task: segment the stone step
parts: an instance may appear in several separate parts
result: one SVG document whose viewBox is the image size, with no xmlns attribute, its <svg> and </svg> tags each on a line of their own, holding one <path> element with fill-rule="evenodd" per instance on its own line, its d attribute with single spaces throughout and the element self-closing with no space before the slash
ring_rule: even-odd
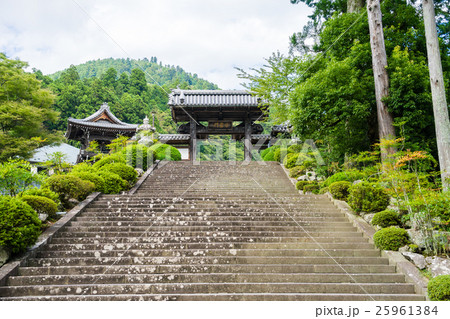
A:
<svg viewBox="0 0 450 319">
<path fill-rule="evenodd" d="M 2 297 L 0 297 L 0 300 L 11 301 L 19 300 L 28 301 L 48 301 L 52 300 L 59 301 L 425 301 L 425 297 L 417 294 L 358 294 L 306 293 L 247 293 L 243 294 L 239 293 L 225 293 L 211 294 L 144 294 L 98 295 L 69 295 L 47 296 Z"/>
<path fill-rule="evenodd" d="M 96 284 L 64 285 L 20 286 L 14 286 L 0 287 L 0 296 L 14 296 L 63 295 L 84 294 L 95 295 L 138 294 L 156 294 L 160 293 L 171 294 L 222 293 L 321 293 L 386 294 L 414 294 L 414 286 L 410 284 L 400 283 L 384 283 L 380 284 L 370 283 L 329 283 L 325 284 L 319 283 L 213 283 L 154 283 L 142 284 L 138 283 L 134 284 Z"/>
<path fill-rule="evenodd" d="M 321 274 L 333 273 L 346 274 L 367 273 L 374 274 L 379 273 L 386 274 L 391 273 L 396 273 L 395 267 L 391 265 L 346 265 L 328 264 L 320 265 L 292 264 L 232 264 L 226 265 L 210 264 L 192 265 L 178 264 L 174 263 L 169 265 L 135 265 L 128 267 L 121 265 L 71 265 L 54 267 L 48 266 L 30 267 L 21 267 L 18 274 L 22 276 L 45 275 L 71 275 L 94 274 L 159 274 L 182 273 L 202 273 L 206 274 L 213 273 L 300 273 Z"/>
<path fill-rule="evenodd" d="M 262 283 L 266 282 L 283 283 L 293 282 L 300 283 L 371 283 L 375 282 L 382 283 L 404 283 L 404 275 L 392 273 L 382 274 L 337 274 L 283 273 L 220 273 L 202 274 L 194 273 L 148 274 L 107 274 L 83 275 L 67 275 L 55 276 L 51 275 L 31 276 L 13 276 L 8 279 L 8 286 L 15 286 L 48 285 L 74 285 L 98 283 L 100 284 L 154 283 L 229 283 Z"/>
<path fill-rule="evenodd" d="M 236 216 L 230 216 L 226 217 L 220 216 L 195 216 L 189 217 L 181 215 L 175 217 L 165 218 L 159 221 L 160 223 L 169 222 L 173 220 L 185 222 L 210 221 L 216 223 L 251 223 L 255 222 L 262 223 L 278 223 L 293 222 L 292 217 L 285 214 L 282 216 L 273 217 L 267 216 L 244 216 L 240 217 Z M 145 222 L 149 220 L 149 217 L 135 216 L 117 216 L 113 214 L 109 216 L 98 216 L 94 214 L 90 216 L 84 215 L 76 218 L 75 221 L 78 222 L 126 222 L 130 221 L 139 222 Z M 336 217 L 332 218 L 322 217 L 306 217 L 302 216 L 301 220 L 306 222 L 311 221 L 324 222 L 330 220 L 337 222 L 348 222 L 347 217 Z"/>
<path fill-rule="evenodd" d="M 177 264 L 197 265 L 210 264 L 271 264 L 312 264 L 310 265 L 328 264 L 332 265 L 337 264 L 371 265 L 374 264 L 387 265 L 389 261 L 379 257 L 307 257 L 285 256 L 207 256 L 153 257 L 145 257 L 145 251 L 134 251 L 130 250 L 126 252 L 108 251 L 98 251 L 87 254 L 83 254 L 84 252 L 67 252 L 65 255 L 61 253 L 57 254 L 52 258 L 42 258 L 42 255 L 48 255 L 48 252 L 42 252 L 35 258 L 31 258 L 28 262 L 28 266 L 63 266 L 76 265 L 80 266 L 87 265 L 109 265 L 113 264 L 118 265 L 144 265 Z M 71 255 L 76 255 L 79 253 L 80 257 L 71 257 Z M 120 256 L 123 252 L 124 256 Z"/>
<path fill-rule="evenodd" d="M 59 252 L 69 252 L 71 253 L 83 251 L 99 251 L 112 250 L 122 252 L 129 250 L 145 250 L 145 256 L 152 256 L 173 257 L 182 256 L 201 256 L 206 254 L 209 256 L 295 256 L 299 257 L 306 256 L 327 256 L 370 257 L 380 257 L 380 252 L 377 250 L 354 250 L 350 249 L 332 250 L 325 250 L 307 249 L 291 248 L 290 245 L 280 245 L 276 248 L 263 248 L 259 247 L 249 248 L 231 248 L 227 245 L 213 245 L 207 248 L 169 247 L 165 249 L 166 244 L 132 243 L 127 244 L 119 243 L 91 244 L 49 244 L 42 252 L 37 253 L 42 255 L 47 252 L 47 257 L 54 257 Z M 236 245 L 240 247 L 245 245 Z"/>
</svg>

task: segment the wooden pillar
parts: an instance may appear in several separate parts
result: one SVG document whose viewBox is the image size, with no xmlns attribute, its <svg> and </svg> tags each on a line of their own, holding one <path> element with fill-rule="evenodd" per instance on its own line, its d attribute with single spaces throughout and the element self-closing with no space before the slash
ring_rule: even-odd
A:
<svg viewBox="0 0 450 319">
<path fill-rule="evenodd" d="M 246 118 L 245 121 L 245 128 L 244 147 L 244 161 L 251 161 L 252 156 L 251 153 L 252 144 L 251 143 L 251 122 L 249 118 Z"/>
<path fill-rule="evenodd" d="M 196 161 L 197 139 L 197 125 L 196 121 L 192 118 L 190 120 L 190 136 L 189 155 L 189 159 L 192 161 Z"/>
</svg>

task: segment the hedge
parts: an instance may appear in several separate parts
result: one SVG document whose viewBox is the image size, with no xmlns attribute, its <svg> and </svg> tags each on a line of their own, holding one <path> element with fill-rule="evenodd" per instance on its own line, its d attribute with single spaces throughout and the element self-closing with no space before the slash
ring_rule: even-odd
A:
<svg viewBox="0 0 450 319">
<path fill-rule="evenodd" d="M 333 198 L 340 200 L 347 200 L 349 194 L 349 190 L 352 185 L 353 184 L 347 181 L 338 181 L 340 182 L 335 182 L 331 184 L 330 184 L 328 188 L 330 193 L 332 194 Z"/>
<path fill-rule="evenodd" d="M 450 301 L 450 275 L 441 275 L 434 278 L 432 278 L 428 283 L 427 289 L 428 291 L 428 295 L 431 301 Z"/>
<path fill-rule="evenodd" d="M 359 212 L 363 211 L 366 212 L 379 212 L 385 210 L 389 204 L 389 196 L 383 188 L 374 183 L 362 182 L 352 186 L 349 190 L 349 194 L 347 202 L 354 211 Z"/>
<path fill-rule="evenodd" d="M 397 251 L 401 247 L 407 245 L 409 242 L 407 230 L 393 226 L 390 227 L 381 229 L 374 234 L 373 239 L 375 244 L 379 249 L 386 250 L 392 250 Z"/>
<path fill-rule="evenodd" d="M 52 200 L 46 197 L 33 195 L 24 195 L 20 198 L 29 205 L 39 214 L 47 214 L 50 219 L 52 219 L 56 217 L 56 213 L 58 210 L 57 204 Z"/>
</svg>

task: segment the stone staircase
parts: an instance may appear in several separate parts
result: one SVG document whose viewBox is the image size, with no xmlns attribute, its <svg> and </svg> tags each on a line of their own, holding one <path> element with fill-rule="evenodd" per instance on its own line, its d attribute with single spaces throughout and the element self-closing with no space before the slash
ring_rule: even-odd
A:
<svg viewBox="0 0 450 319">
<path fill-rule="evenodd" d="M 200 166 L 187 162 L 171 162 L 161 167 L 145 181 L 134 195 L 102 195 L 53 238 L 51 242 L 13 276 L 9 278 L 7 286 L 0 287 L 1 300 L 425 300 L 424 296 L 415 293 L 414 285 L 405 283 L 404 275 L 397 273 L 395 268 L 353 227 L 344 214 L 337 210 L 326 196 L 298 194 L 280 166 L 271 162 L 231 165 L 225 162 L 202 162 Z"/>
</svg>

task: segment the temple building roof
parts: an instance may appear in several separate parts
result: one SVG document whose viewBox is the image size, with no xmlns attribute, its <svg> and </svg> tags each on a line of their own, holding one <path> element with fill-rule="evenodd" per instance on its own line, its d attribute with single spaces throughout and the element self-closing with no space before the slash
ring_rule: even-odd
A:
<svg viewBox="0 0 450 319">
<path fill-rule="evenodd" d="M 68 118 L 68 126 L 66 134 L 66 138 L 78 140 L 85 131 L 99 131 L 109 133 L 127 135 L 134 135 L 138 126 L 134 124 L 130 124 L 120 121 L 111 111 L 107 103 L 104 103 L 95 113 L 83 119 Z"/>
</svg>

